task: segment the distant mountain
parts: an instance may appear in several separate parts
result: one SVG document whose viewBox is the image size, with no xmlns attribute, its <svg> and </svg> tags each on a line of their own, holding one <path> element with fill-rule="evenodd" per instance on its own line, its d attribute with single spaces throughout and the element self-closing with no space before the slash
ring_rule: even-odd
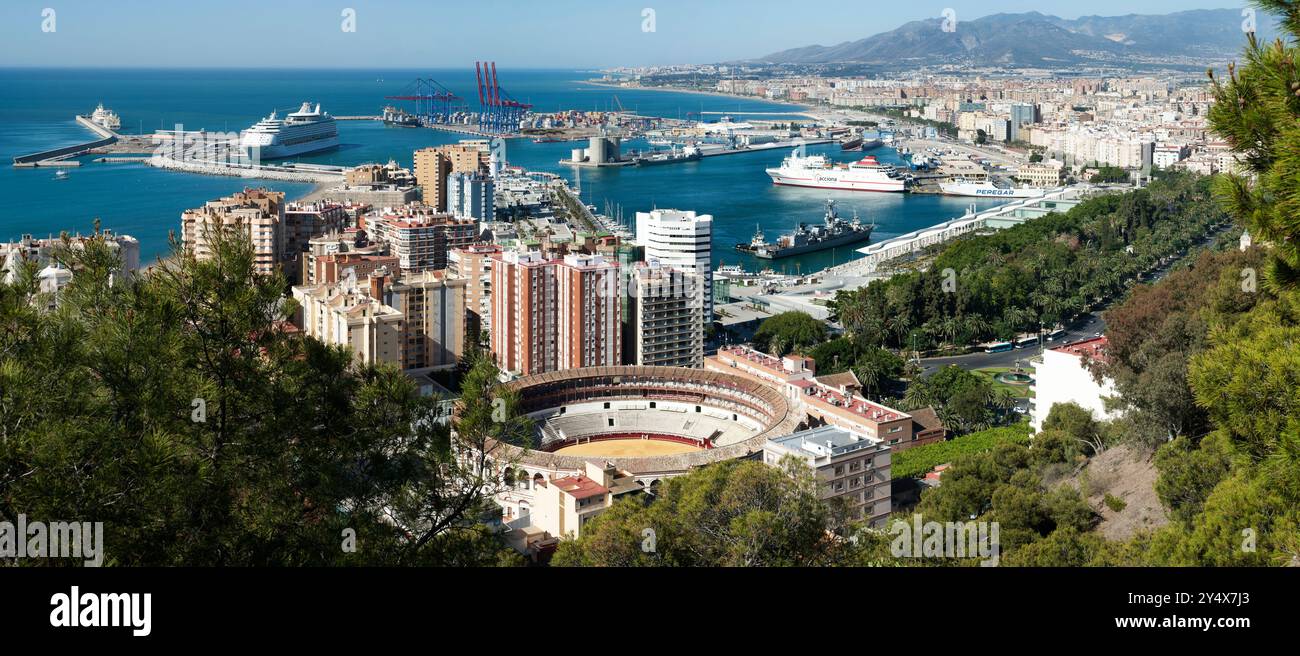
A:
<svg viewBox="0 0 1300 656">
<path fill-rule="evenodd" d="M 1069 20 L 1034 12 L 1018 14 L 997 14 L 957 23 L 955 31 L 945 32 L 943 17 L 910 22 L 894 30 L 860 40 L 832 46 L 812 46 L 777 52 L 758 59 L 765 62 L 799 64 L 858 63 L 900 67 L 951 63 L 1016 67 L 1054 67 L 1091 61 L 1122 61 L 1127 57 L 1153 58 L 1176 57 L 1210 60 L 1230 58 L 1240 53 L 1245 40 L 1240 9 L 1184 11 L 1165 15 L 1092 16 Z M 1275 21 L 1260 12 L 1257 28 L 1261 38 L 1271 39 L 1276 34 Z"/>
</svg>

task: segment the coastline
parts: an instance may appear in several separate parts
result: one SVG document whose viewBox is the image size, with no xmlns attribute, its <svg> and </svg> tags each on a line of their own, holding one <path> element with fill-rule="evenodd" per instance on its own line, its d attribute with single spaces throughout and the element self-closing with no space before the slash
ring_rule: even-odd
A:
<svg viewBox="0 0 1300 656">
<path fill-rule="evenodd" d="M 705 91 L 672 87 L 659 87 L 629 86 L 585 80 L 579 80 L 581 84 L 614 89 L 629 90 L 640 90 L 670 92 L 709 96 L 732 99 L 738 99 L 769 103 L 799 109 L 813 118 L 812 112 L 817 108 L 808 105 L 782 100 L 777 100 L 713 91 Z M 746 112 L 736 112 L 742 114 Z"/>
<path fill-rule="evenodd" d="M 303 204 L 313 203 L 321 198 L 326 190 L 330 189 L 330 183 L 318 182 L 312 189 L 305 194 L 293 200 L 292 202 Z"/>
</svg>

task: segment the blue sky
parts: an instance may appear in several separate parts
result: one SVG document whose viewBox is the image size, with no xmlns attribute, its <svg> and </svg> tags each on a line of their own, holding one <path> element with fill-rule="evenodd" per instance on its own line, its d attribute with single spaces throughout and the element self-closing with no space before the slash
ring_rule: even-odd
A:
<svg viewBox="0 0 1300 656">
<path fill-rule="evenodd" d="M 506 67 L 571 68 L 682 63 L 704 63 L 756 57 L 787 48 L 860 39 L 918 19 L 940 16 L 945 8 L 954 8 L 960 21 L 993 13 L 1037 11 L 1073 19 L 1080 15 L 1158 14 L 1187 9 L 1241 7 L 1243 0 L 1073 0 L 955 0 L 892 2 L 877 0 L 439 0 L 111 0 L 4 0 L 0 5 L 0 66 L 166 66 L 423 68 L 460 67 L 476 60 L 494 60 Z M 354 8 L 356 32 L 343 32 L 344 8 Z M 643 32 L 643 8 L 654 8 L 655 32 Z M 54 9 L 55 32 L 42 31 L 44 8 Z"/>
</svg>

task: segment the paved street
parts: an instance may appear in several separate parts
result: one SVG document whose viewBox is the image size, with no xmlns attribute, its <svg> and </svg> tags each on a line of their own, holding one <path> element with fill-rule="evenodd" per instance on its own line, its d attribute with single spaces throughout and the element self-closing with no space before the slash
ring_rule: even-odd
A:
<svg viewBox="0 0 1300 656">
<path fill-rule="evenodd" d="M 991 368 L 1014 367 L 1019 360 L 1027 366 L 1027 361 L 1040 354 L 1040 349 L 1035 347 L 1019 349 L 1000 353 L 975 353 L 959 356 L 922 359 L 921 363 L 925 376 L 931 376 L 944 366 L 957 365 L 968 370 Z M 1099 333 L 1105 334 L 1105 325 L 1098 311 L 1084 316 L 1081 321 L 1069 328 L 1064 336 L 1046 344 L 1047 348 L 1094 337 Z"/>
</svg>

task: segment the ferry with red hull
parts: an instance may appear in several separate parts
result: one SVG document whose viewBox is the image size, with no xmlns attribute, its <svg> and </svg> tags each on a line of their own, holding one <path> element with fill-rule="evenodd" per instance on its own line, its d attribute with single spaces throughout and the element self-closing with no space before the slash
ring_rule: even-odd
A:
<svg viewBox="0 0 1300 656">
<path fill-rule="evenodd" d="M 867 156 L 858 161 L 847 164 L 836 164 L 823 155 L 805 156 L 797 151 L 784 160 L 779 168 L 766 169 L 768 174 L 776 185 L 780 185 L 851 191 L 897 193 L 909 191 L 911 177 L 900 172 L 893 166 L 880 163 L 875 156 Z"/>
</svg>

